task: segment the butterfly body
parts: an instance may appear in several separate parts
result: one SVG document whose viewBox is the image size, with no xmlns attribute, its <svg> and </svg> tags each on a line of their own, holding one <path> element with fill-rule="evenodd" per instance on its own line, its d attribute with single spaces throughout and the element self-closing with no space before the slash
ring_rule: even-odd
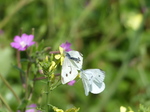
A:
<svg viewBox="0 0 150 112">
<path fill-rule="evenodd" d="M 70 59 L 76 61 L 78 63 L 81 61 L 79 57 L 78 58 L 74 57 L 71 57 L 69 53 L 66 53 L 66 56 Z"/>
</svg>

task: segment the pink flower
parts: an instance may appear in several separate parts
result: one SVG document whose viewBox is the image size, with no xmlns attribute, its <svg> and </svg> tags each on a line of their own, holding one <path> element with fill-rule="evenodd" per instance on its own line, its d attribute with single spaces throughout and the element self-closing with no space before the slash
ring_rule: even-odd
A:
<svg viewBox="0 0 150 112">
<path fill-rule="evenodd" d="M 37 105 L 36 104 L 32 104 L 28 106 L 27 105 L 27 110 L 24 111 L 27 112 L 42 112 L 36 109 Z M 21 112 L 19 109 L 17 112 Z"/>
<path fill-rule="evenodd" d="M 67 42 L 65 43 L 63 43 L 59 46 L 61 47 L 67 52 L 71 51 L 73 49 L 70 48 L 71 44 L 72 43 Z"/>
<path fill-rule="evenodd" d="M 36 104 L 32 104 L 26 107 L 30 108 L 36 108 L 38 106 Z"/>
<path fill-rule="evenodd" d="M 24 112 L 41 112 L 41 111 L 34 109 L 29 109 Z M 17 112 L 21 112 L 19 109 Z"/>
<path fill-rule="evenodd" d="M 24 112 L 39 112 L 35 109 L 29 109 Z"/>
<path fill-rule="evenodd" d="M 71 81 L 67 83 L 67 84 L 71 86 L 73 86 L 76 81 L 74 80 Z"/>
<path fill-rule="evenodd" d="M 27 49 L 28 47 L 33 45 L 34 44 L 36 43 L 33 41 L 34 36 L 32 35 L 22 34 L 21 38 L 20 36 L 15 36 L 14 38 L 14 42 L 11 42 L 11 46 L 14 48 L 18 49 L 19 51 L 23 51 Z"/>
</svg>

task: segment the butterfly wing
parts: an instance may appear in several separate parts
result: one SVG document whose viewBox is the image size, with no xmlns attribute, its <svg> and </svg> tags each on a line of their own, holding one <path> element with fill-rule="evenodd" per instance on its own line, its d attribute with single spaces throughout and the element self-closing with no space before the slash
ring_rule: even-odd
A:
<svg viewBox="0 0 150 112">
<path fill-rule="evenodd" d="M 99 83 L 95 82 L 93 82 L 90 89 L 90 92 L 94 94 L 98 94 L 102 92 L 105 88 L 105 86 L 104 82 Z"/>
<path fill-rule="evenodd" d="M 62 77 L 61 82 L 62 80 L 62 84 L 65 84 L 75 79 L 78 74 L 78 70 L 80 70 L 82 68 L 83 58 L 81 54 L 77 51 L 68 51 L 70 52 L 66 52 L 66 55 L 63 62 L 62 67 L 61 75 Z"/>
<path fill-rule="evenodd" d="M 91 83 L 89 79 L 90 79 L 88 74 L 87 76 L 84 72 L 84 70 L 80 72 L 81 77 L 84 88 L 85 92 L 85 94 L 87 97 L 90 91 L 90 87 Z"/>
<path fill-rule="evenodd" d="M 103 83 L 105 77 L 104 72 L 99 69 L 88 69 L 88 71 L 90 71 L 93 77 L 93 78 L 90 90 L 91 93 L 96 94 L 101 93 L 105 88 L 105 86 L 104 81 Z"/>
<path fill-rule="evenodd" d="M 68 57 L 65 57 L 62 65 L 61 76 L 61 80 L 62 84 L 65 84 L 75 79 L 78 74 L 77 68 L 73 65 Z"/>
<path fill-rule="evenodd" d="M 79 70 L 83 69 L 82 68 L 83 58 L 82 54 L 77 51 L 71 51 L 67 52 L 69 55 L 69 57 L 68 57 L 73 65 Z"/>
<path fill-rule="evenodd" d="M 80 78 L 83 78 L 84 82 L 86 81 L 86 83 L 90 84 L 88 85 L 89 91 L 90 92 L 94 94 L 97 94 L 101 92 L 105 89 L 105 86 L 104 81 L 103 83 L 105 77 L 104 72 L 99 69 L 86 69 L 88 70 L 83 70 L 81 75 L 83 76 Z M 85 79 L 86 76 L 86 80 Z"/>
</svg>

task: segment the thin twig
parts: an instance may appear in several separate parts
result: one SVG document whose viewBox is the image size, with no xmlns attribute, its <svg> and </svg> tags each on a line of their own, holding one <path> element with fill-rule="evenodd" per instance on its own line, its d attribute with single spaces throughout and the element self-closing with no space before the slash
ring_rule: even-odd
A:
<svg viewBox="0 0 150 112">
<path fill-rule="evenodd" d="M 0 93 L 0 98 L 3 103 L 4 103 L 6 107 L 9 111 L 9 112 L 13 112 L 12 111 L 10 107 L 5 100 L 1 95 Z"/>
<path fill-rule="evenodd" d="M 0 73 L 0 77 L 4 83 L 10 90 L 13 94 L 18 102 L 20 103 L 20 100 L 18 96 L 11 87 L 7 80 L 6 81 L 4 77 L 3 79 L 3 77 Z"/>
</svg>

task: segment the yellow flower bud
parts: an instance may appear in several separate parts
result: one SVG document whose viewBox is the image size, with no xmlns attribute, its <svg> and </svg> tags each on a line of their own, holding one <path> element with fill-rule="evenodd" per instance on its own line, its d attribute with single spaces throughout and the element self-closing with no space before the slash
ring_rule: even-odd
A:
<svg viewBox="0 0 150 112">
<path fill-rule="evenodd" d="M 53 110 L 56 112 L 65 112 L 61 109 L 58 109 L 57 107 L 53 107 Z"/>
</svg>

